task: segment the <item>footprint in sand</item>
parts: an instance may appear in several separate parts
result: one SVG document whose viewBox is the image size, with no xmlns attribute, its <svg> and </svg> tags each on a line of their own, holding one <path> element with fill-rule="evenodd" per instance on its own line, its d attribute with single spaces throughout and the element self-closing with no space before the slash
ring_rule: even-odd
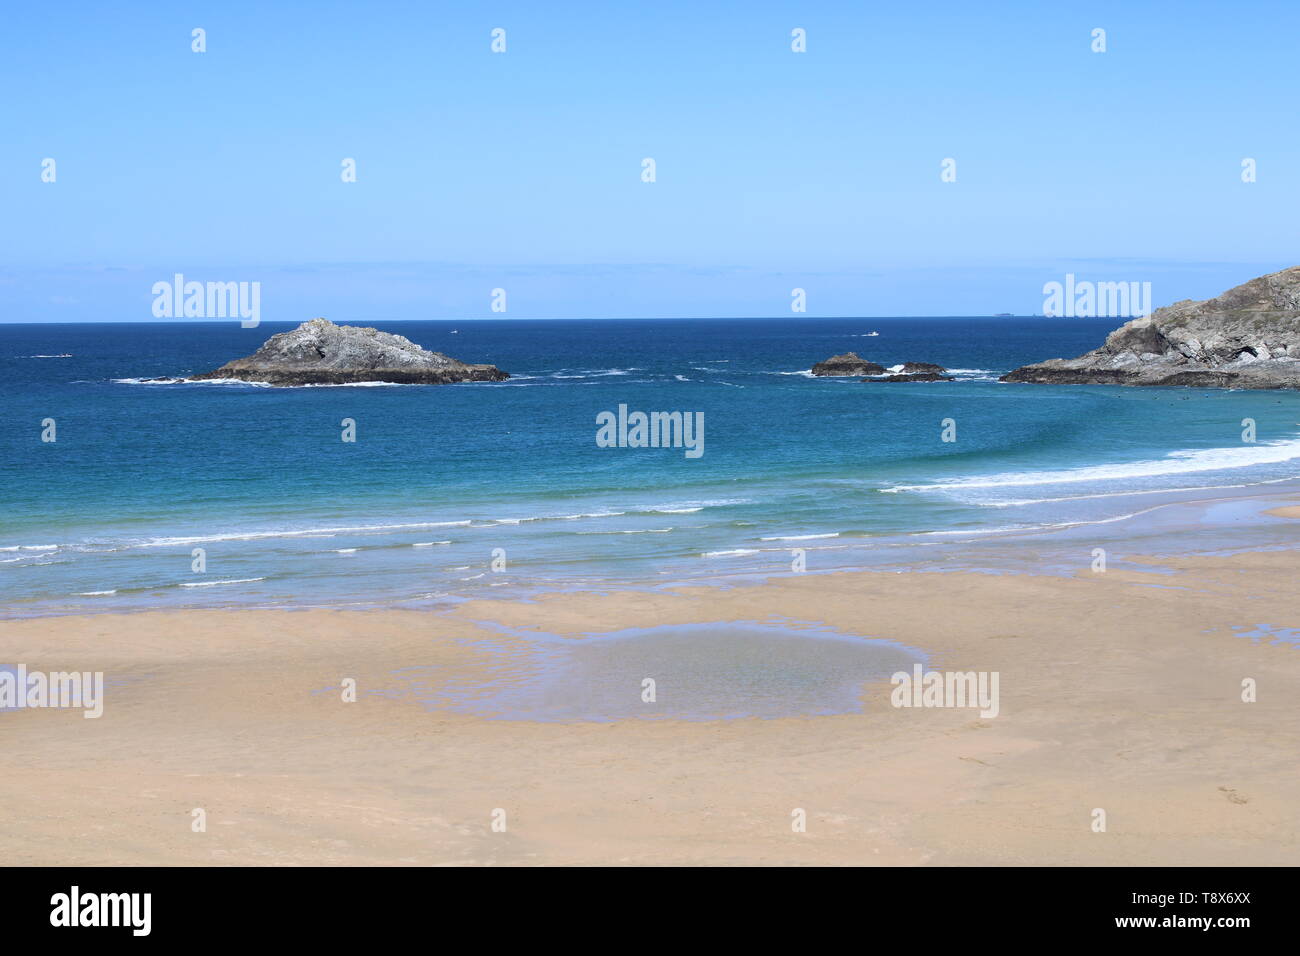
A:
<svg viewBox="0 0 1300 956">
<path fill-rule="evenodd" d="M 1235 804 L 1244 804 L 1248 803 L 1248 798 L 1231 788 L 1221 786 L 1218 789 L 1225 794 L 1228 800 Z"/>
</svg>

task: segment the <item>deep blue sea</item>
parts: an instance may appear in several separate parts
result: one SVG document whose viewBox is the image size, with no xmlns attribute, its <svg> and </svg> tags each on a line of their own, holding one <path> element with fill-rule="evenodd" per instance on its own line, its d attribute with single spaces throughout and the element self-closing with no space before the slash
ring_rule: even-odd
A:
<svg viewBox="0 0 1300 956">
<path fill-rule="evenodd" d="M 0 325 L 0 589 L 5 615 L 174 606 L 432 604 L 550 587 L 656 585 L 704 577 L 789 573 L 799 550 L 810 571 L 906 560 L 907 546 L 969 540 L 999 532 L 1112 523 L 1174 495 L 1212 497 L 1216 489 L 1268 487 L 1300 473 L 1300 397 L 1294 393 L 999 384 L 997 375 L 1023 363 L 1079 353 L 1099 345 L 1116 320 L 1018 318 L 368 322 L 465 361 L 494 363 L 514 376 L 497 384 L 275 388 L 244 384 L 148 384 L 141 379 L 203 372 L 251 352 L 286 324 L 244 329 L 233 323 Z M 622 404 L 630 410 L 704 413 L 704 454 L 690 459 L 681 448 L 598 448 L 596 416 Z M 956 382 L 883 384 L 811 377 L 813 363 L 849 349 L 887 366 L 906 361 L 938 362 L 954 371 Z M 1241 440 L 1245 418 L 1255 419 L 1257 442 Z M 356 422 L 356 442 L 341 441 L 344 418 Z M 41 441 L 45 419 L 54 419 L 57 441 Z M 942 442 L 945 418 L 955 423 L 956 441 Z"/>
</svg>

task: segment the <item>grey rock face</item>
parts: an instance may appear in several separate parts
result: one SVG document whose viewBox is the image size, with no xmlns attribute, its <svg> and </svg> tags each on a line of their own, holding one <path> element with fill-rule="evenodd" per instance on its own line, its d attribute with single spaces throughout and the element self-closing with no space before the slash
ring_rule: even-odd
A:
<svg viewBox="0 0 1300 956">
<path fill-rule="evenodd" d="M 900 374 L 912 374 L 929 373 L 943 376 L 947 369 L 937 364 L 922 362 L 907 362 L 902 364 Z"/>
<path fill-rule="evenodd" d="M 1250 280 L 1208 301 L 1186 300 L 1155 310 L 1149 317 L 1134 319 L 1112 332 L 1101 347 L 1075 359 L 1052 359 L 1018 368 L 1002 377 L 1000 381 L 1055 384 L 1108 384 L 1251 388 L 1300 388 L 1300 266 Z"/>
<path fill-rule="evenodd" d="M 861 358 L 854 352 L 848 352 L 817 363 L 812 368 L 812 374 L 816 376 L 856 376 L 880 374 L 885 372 L 885 368 L 878 364 Z"/>
<path fill-rule="evenodd" d="M 341 326 L 317 317 L 292 330 L 272 336 L 253 355 L 232 361 L 215 370 L 194 376 L 189 380 L 234 379 L 283 386 L 369 382 L 389 382 L 403 384 L 444 384 L 472 381 L 499 381 L 509 378 L 508 374 L 491 365 L 466 364 L 439 352 L 427 351 L 404 337 L 367 327 Z"/>
</svg>

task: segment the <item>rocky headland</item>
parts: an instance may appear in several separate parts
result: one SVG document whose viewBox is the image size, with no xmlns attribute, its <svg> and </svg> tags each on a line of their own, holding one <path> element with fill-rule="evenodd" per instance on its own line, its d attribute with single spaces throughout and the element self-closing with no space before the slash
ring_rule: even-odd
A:
<svg viewBox="0 0 1300 956">
<path fill-rule="evenodd" d="M 1184 300 L 1155 310 L 1149 317 L 1133 319 L 1111 333 L 1101 347 L 1074 359 L 1056 358 L 1015 369 L 1001 378 L 1003 382 L 1050 384 L 1099 384 L 1216 387 L 1262 389 L 1300 389 L 1300 265 L 1251 280 L 1206 301 Z"/>
<path fill-rule="evenodd" d="M 463 363 L 442 353 L 426 350 L 402 336 L 364 327 L 337 325 L 321 317 L 305 322 L 293 330 L 272 336 L 253 355 L 231 361 L 212 371 L 189 377 L 189 381 L 232 379 L 282 386 L 387 382 L 398 384 L 446 384 L 476 381 L 502 381 L 510 376 L 493 365 Z"/>
</svg>

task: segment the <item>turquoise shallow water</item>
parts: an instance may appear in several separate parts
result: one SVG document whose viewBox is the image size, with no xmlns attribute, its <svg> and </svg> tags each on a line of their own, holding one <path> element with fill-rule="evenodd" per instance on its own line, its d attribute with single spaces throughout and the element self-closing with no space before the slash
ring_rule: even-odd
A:
<svg viewBox="0 0 1300 956">
<path fill-rule="evenodd" d="M 283 325 L 246 330 L 233 323 L 0 325 L 0 587 L 6 616 L 164 606 L 435 604 L 491 593 L 790 572 L 801 551 L 809 571 L 877 564 L 944 563 L 1006 533 L 1054 529 L 1078 549 L 1100 539 L 1123 547 L 1133 519 L 1172 499 L 1282 490 L 1300 463 L 1300 395 L 1271 392 L 1001 385 L 995 377 L 1018 364 L 1094 348 L 1113 324 L 1110 320 L 973 318 L 642 321 L 506 321 L 374 323 L 462 359 L 495 363 L 515 376 L 500 384 L 277 389 L 240 384 L 144 384 L 141 379 L 203 371 L 251 351 Z M 704 413 L 704 454 L 692 459 L 679 449 L 597 447 L 597 416 L 623 404 L 631 410 Z M 954 368 L 957 382 L 891 385 L 811 378 L 812 363 L 850 348 L 886 366 L 914 359 Z M 1238 523 L 1226 521 L 1203 532 L 1197 546 L 1224 547 Z M 357 442 L 339 440 L 344 418 L 356 420 Z M 58 442 L 40 441 L 46 418 L 56 420 Z M 1245 418 L 1255 420 L 1257 442 L 1241 441 Z M 941 441 L 945 419 L 955 422 L 956 442 Z M 194 549 L 204 550 L 205 570 L 194 571 Z"/>
</svg>

